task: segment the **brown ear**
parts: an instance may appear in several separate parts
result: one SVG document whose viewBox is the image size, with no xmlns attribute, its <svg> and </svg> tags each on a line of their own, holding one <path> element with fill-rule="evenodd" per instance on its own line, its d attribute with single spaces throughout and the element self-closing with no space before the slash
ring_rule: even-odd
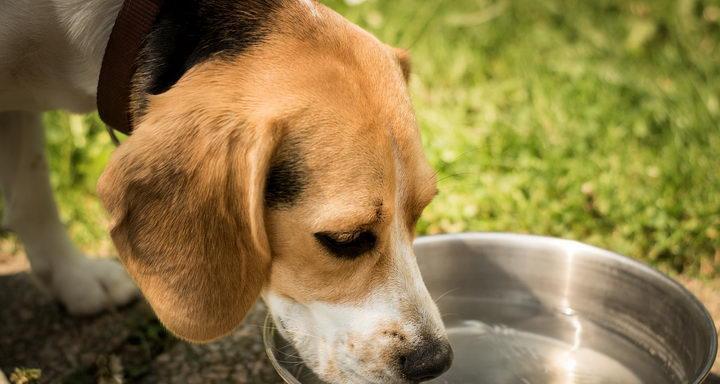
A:
<svg viewBox="0 0 720 384">
<path fill-rule="evenodd" d="M 270 261 L 269 248 L 263 221 L 263 191 L 268 164 L 275 144 L 270 129 L 252 129 L 229 118 L 206 119 L 201 116 L 164 116 L 157 119 L 150 117 L 137 127 L 133 135 L 117 149 L 99 182 L 99 194 L 111 216 L 111 234 L 120 258 L 164 325 L 175 334 L 190 341 L 203 342 L 225 335 L 240 323 L 257 298 L 267 277 Z"/>
<path fill-rule="evenodd" d="M 401 68 L 404 77 L 406 81 L 409 81 L 411 70 L 411 60 L 410 56 L 409 51 L 401 48 L 393 48 L 395 56 Z"/>
</svg>

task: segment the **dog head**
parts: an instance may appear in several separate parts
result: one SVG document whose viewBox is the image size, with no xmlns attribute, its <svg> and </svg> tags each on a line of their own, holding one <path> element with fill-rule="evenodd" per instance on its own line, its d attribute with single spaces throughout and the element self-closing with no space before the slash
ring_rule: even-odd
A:
<svg viewBox="0 0 720 384">
<path fill-rule="evenodd" d="M 434 174 L 424 157 L 406 85 L 409 65 L 405 54 L 384 44 L 325 7 L 298 0 L 257 2 L 274 4 L 269 21 L 252 35 L 258 39 L 237 52 L 213 54 L 188 66 L 169 87 L 158 92 L 136 91 L 135 132 L 114 154 L 99 183 L 99 192 L 112 218 L 111 233 L 122 260 L 163 323 L 176 334 L 191 341 L 208 341 L 226 334 L 239 324 L 258 296 L 263 296 L 281 333 L 292 343 L 310 367 L 329 382 L 419 382 L 436 376 L 448 369 L 452 356 L 440 315 L 422 281 L 412 248 L 414 226 L 423 209 L 436 194 Z M 141 70 L 136 85 L 153 77 L 153 68 Z"/>
</svg>

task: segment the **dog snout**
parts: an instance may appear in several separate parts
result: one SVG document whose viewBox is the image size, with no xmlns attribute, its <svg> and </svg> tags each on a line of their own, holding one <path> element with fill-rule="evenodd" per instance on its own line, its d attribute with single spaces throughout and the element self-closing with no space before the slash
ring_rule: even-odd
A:
<svg viewBox="0 0 720 384">
<path fill-rule="evenodd" d="M 432 339 L 423 342 L 416 348 L 405 354 L 400 357 L 400 370 L 404 377 L 410 381 L 419 382 L 430 380 L 439 376 L 445 372 L 450 368 L 453 358 L 453 352 L 448 340 Z"/>
</svg>

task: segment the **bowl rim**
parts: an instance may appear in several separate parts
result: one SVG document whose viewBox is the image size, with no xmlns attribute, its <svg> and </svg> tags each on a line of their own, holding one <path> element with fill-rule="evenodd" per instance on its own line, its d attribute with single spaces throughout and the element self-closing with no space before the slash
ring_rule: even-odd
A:
<svg viewBox="0 0 720 384">
<path fill-rule="evenodd" d="M 698 310 L 702 318 L 702 325 L 710 335 L 710 347 L 699 375 L 691 384 L 701 384 L 709 375 L 716 358 L 718 346 L 718 335 L 711 314 L 699 299 L 680 283 L 668 275 L 638 260 L 595 246 L 574 240 L 547 236 L 502 232 L 465 232 L 461 233 L 442 234 L 422 236 L 415 239 L 413 247 L 435 243 L 439 241 L 459 241 L 472 240 L 495 241 L 531 241 L 536 244 L 557 245 L 565 247 L 572 247 L 594 252 L 602 257 L 611 259 L 632 268 L 636 268 L 642 273 L 646 273 L 663 281 L 679 292 L 683 296 Z M 266 353 L 275 370 L 287 384 L 303 384 L 280 363 L 273 352 L 274 341 L 272 341 L 276 328 L 273 322 L 272 315 L 268 312 L 263 328 L 263 341 Z"/>
<path fill-rule="evenodd" d="M 288 384 L 303 384 L 279 362 L 273 351 L 274 343 L 273 339 L 276 329 L 271 314 L 269 310 L 263 325 L 263 342 L 266 354 L 275 370 L 282 379 Z"/>
</svg>

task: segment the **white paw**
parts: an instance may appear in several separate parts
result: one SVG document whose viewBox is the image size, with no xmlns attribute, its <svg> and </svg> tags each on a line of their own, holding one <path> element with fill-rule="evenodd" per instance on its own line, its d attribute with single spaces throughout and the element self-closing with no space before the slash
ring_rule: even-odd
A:
<svg viewBox="0 0 720 384">
<path fill-rule="evenodd" d="M 127 304 L 140 295 L 139 291 L 120 264 L 112 260 L 94 260 L 83 258 L 74 258 L 74 259 L 56 267 L 52 272 L 52 276 L 49 286 L 51 291 L 64 305 L 70 314 L 77 315 L 89 315 L 98 313 L 104 310 Z"/>
</svg>

